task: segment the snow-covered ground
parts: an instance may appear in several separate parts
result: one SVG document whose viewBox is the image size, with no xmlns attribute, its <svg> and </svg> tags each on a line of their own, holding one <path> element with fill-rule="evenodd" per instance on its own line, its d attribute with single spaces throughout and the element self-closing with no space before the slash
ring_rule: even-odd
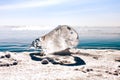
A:
<svg viewBox="0 0 120 80">
<path fill-rule="evenodd" d="M 120 50 L 106 50 L 88 49 L 72 49 L 71 52 L 72 52 L 70 56 L 69 54 L 67 55 L 59 54 L 54 55 L 40 56 L 35 53 L 31 53 L 25 52 L 15 54 L 15 53 L 8 52 L 4 53 L 2 52 L 0 53 L 3 57 L 5 54 L 9 54 L 12 55 L 8 58 L 9 57 L 0 58 L 0 65 L 8 64 L 12 63 L 13 59 L 15 62 L 15 60 L 19 62 L 18 63 L 17 65 L 4 66 L 0 66 L 0 80 L 39 80 L 119 80 L 120 78 Z M 49 62 L 47 64 L 43 64 L 43 58 L 45 60 L 46 58 Z M 55 64 L 54 60 L 58 62 L 58 64 Z"/>
</svg>

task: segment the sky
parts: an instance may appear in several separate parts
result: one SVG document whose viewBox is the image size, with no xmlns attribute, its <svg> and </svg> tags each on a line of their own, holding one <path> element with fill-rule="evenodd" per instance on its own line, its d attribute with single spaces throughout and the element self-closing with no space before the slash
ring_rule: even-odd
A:
<svg viewBox="0 0 120 80">
<path fill-rule="evenodd" d="M 0 0 L 0 25 L 36 25 L 34 26 L 43 25 L 70 25 L 87 26 L 120 26 L 120 0 Z"/>
</svg>

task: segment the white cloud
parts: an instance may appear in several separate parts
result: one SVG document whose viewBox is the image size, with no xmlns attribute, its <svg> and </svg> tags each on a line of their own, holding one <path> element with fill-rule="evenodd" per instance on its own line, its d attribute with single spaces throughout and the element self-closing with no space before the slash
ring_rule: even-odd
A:
<svg viewBox="0 0 120 80">
<path fill-rule="evenodd" d="M 45 30 L 49 30 L 54 29 L 53 25 L 51 28 L 48 24 L 48 26 L 42 25 L 40 26 L 21 26 L 12 28 L 12 30 L 21 30 L 19 31 L 24 30 L 43 30 L 41 31 Z"/>
<path fill-rule="evenodd" d="M 69 0 L 43 0 L 45 1 L 41 0 L 43 1 L 39 0 L 35 0 L 33 1 L 28 1 L 20 3 L 13 4 L 5 5 L 0 6 L 0 10 L 5 10 L 18 9 L 28 8 L 37 7 L 41 7 L 53 5 L 60 4 Z"/>
</svg>

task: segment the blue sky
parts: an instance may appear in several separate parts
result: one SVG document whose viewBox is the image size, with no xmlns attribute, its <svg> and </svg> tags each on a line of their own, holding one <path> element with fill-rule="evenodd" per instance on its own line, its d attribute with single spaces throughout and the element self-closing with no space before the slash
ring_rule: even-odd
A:
<svg viewBox="0 0 120 80">
<path fill-rule="evenodd" d="M 120 26 L 120 0 L 0 0 L 0 25 L 55 25 L 64 24 L 71 25 L 88 26 Z"/>
</svg>

